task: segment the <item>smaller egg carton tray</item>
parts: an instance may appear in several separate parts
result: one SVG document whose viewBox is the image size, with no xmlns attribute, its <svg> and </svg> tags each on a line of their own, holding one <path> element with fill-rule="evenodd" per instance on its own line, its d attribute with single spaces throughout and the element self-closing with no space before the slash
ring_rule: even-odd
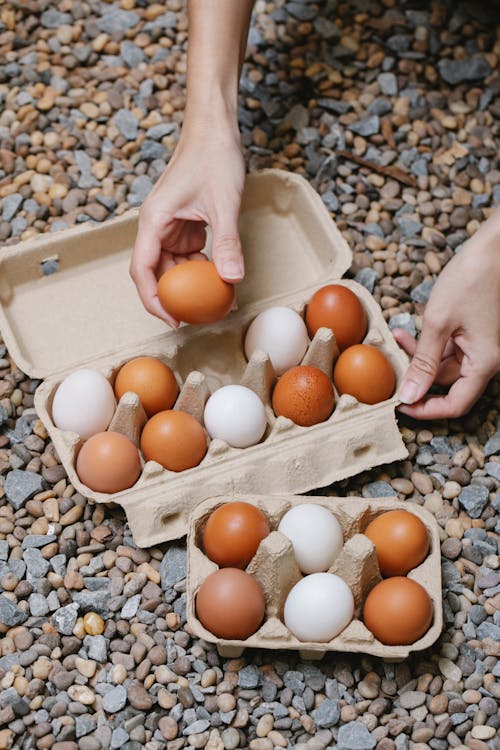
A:
<svg viewBox="0 0 500 750">
<path fill-rule="evenodd" d="M 285 649 L 299 651 L 302 659 L 320 659 L 328 652 L 360 652 L 395 661 L 404 660 L 410 653 L 429 648 L 440 635 L 443 626 L 439 530 L 434 517 L 420 506 L 384 498 L 367 500 L 355 497 L 290 496 L 282 494 L 270 497 L 254 495 L 210 498 L 198 505 L 190 515 L 187 542 L 188 563 L 187 572 L 187 624 L 197 637 L 216 644 L 221 657 L 238 658 L 246 648 Z M 249 503 L 259 508 L 268 518 L 271 532 L 260 544 L 246 571 L 254 576 L 263 588 L 266 603 L 264 620 L 259 630 L 245 640 L 221 640 L 208 631 L 197 618 L 195 603 L 196 595 L 203 581 L 220 568 L 203 553 L 202 538 L 204 525 L 213 511 L 222 504 L 235 500 Z M 344 545 L 329 571 L 341 577 L 351 589 L 354 598 L 355 608 L 353 621 L 337 636 L 327 643 L 299 641 L 286 627 L 283 620 L 284 605 L 289 591 L 303 576 L 296 563 L 292 544 L 286 536 L 276 530 L 283 515 L 294 506 L 305 503 L 322 505 L 333 513 L 343 529 Z M 403 510 L 417 516 L 425 524 L 430 542 L 429 554 L 420 565 L 408 573 L 408 577 L 423 586 L 431 598 L 433 609 L 433 621 L 427 632 L 417 641 L 411 645 L 387 646 L 378 641 L 362 622 L 361 615 L 364 601 L 373 587 L 382 580 L 373 543 L 362 533 L 377 515 L 390 510 Z"/>
<path fill-rule="evenodd" d="M 247 176 L 239 225 L 248 272 L 237 288 L 238 308 L 223 320 L 207 326 L 184 325 L 174 331 L 144 310 L 128 272 L 139 217 L 136 210 L 98 226 L 85 226 L 36 238 L 4 249 L 0 257 L 0 328 L 10 353 L 21 370 L 43 380 L 35 395 L 35 407 L 76 490 L 97 502 L 115 502 L 124 506 L 136 544 L 146 547 L 186 535 L 189 511 L 203 499 L 227 493 L 304 493 L 408 455 L 395 419 L 396 396 L 376 405 L 363 405 L 350 396 L 336 394 L 336 408 L 328 421 L 305 429 L 283 417 L 275 418 L 270 403 L 274 374 L 265 354 L 256 352 L 248 364 L 242 347 L 246 330 L 259 311 L 281 304 L 302 313 L 315 291 L 326 284 L 339 283 L 351 288 L 360 298 L 369 320 L 366 341 L 382 349 L 394 367 L 398 387 L 407 365 L 406 355 L 399 349 L 373 296 L 361 285 L 341 278 L 351 263 L 352 254 L 315 190 L 302 178 L 276 169 Z M 238 450 L 217 439 L 209 441 L 207 453 L 200 465 L 176 474 L 151 461 L 145 464 L 139 481 L 130 489 L 110 495 L 94 492 L 82 484 L 75 473 L 75 461 L 82 442 L 78 435 L 56 429 L 50 413 L 56 388 L 68 373 L 86 366 L 100 371 L 113 383 L 120 365 L 138 356 L 156 356 L 172 368 L 181 390 L 175 408 L 184 409 L 201 421 L 208 395 L 223 385 L 241 383 L 253 389 L 265 402 L 269 426 L 260 444 Z M 125 434 L 137 444 L 145 419 L 144 412 L 134 394 L 124 394 L 109 428 Z M 330 376 L 337 351 L 332 332 L 321 328 L 310 345 L 303 362 L 317 366 Z M 210 236 L 205 251 L 210 255 Z"/>
</svg>

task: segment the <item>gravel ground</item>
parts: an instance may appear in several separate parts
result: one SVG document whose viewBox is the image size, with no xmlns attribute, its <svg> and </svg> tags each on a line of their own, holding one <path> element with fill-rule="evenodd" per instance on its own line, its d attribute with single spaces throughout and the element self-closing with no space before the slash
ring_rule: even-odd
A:
<svg viewBox="0 0 500 750">
<path fill-rule="evenodd" d="M 191 638 L 185 626 L 185 547 L 180 544 L 145 550 L 136 549 L 121 511 L 91 504 L 73 490 L 32 407 L 36 383 L 18 370 L 0 341 L 0 622 L 0 748 L 55 750 L 222 748 L 384 750 L 499 749 L 500 576 L 498 551 L 500 452 L 498 380 L 466 419 L 426 425 L 400 419 L 409 458 L 331 488 L 335 494 L 394 495 L 423 505 L 434 514 L 441 529 L 445 630 L 433 649 L 398 665 L 363 656 L 329 656 L 319 663 L 301 663 L 293 653 L 252 652 L 237 660 L 222 660 L 211 646 Z M 422 312 L 437 274 L 500 200 L 500 173 L 497 160 L 500 84 L 493 4 L 362 0 L 355 2 L 257 2 L 241 90 L 240 122 L 249 167 L 277 166 L 305 174 L 320 193 L 355 253 L 351 274 L 373 291 L 390 324 L 419 331 Z M 87 221 L 101 221 L 142 202 L 176 146 L 185 98 L 186 13 L 182 1 L 14 0 L 0 4 L 0 240 L 10 242 Z"/>
</svg>

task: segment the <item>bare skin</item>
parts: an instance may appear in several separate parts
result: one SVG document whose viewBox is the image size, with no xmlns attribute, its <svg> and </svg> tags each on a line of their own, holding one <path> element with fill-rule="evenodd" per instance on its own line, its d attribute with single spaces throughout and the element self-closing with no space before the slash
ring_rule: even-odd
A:
<svg viewBox="0 0 500 750">
<path fill-rule="evenodd" d="M 130 272 L 146 309 L 173 327 L 179 324 L 162 309 L 157 296 L 157 280 L 170 265 L 205 256 L 199 254 L 206 242 L 206 225 L 212 229 L 212 256 L 221 277 L 235 284 L 244 277 L 244 263 L 238 231 L 238 220 L 244 184 L 245 169 L 241 151 L 237 114 L 238 81 L 245 50 L 253 0 L 188 0 L 189 32 L 187 102 L 182 132 L 175 154 L 140 211 L 139 226 Z M 490 379 L 500 368 L 500 208 L 489 219 L 443 270 L 433 290 L 425 311 L 422 333 L 418 342 L 405 331 L 394 331 L 395 338 L 413 359 L 399 391 L 402 412 L 418 419 L 432 419 L 461 416 L 469 410 L 484 390 Z M 427 396 L 433 382 L 451 387 L 446 396 Z"/>
</svg>

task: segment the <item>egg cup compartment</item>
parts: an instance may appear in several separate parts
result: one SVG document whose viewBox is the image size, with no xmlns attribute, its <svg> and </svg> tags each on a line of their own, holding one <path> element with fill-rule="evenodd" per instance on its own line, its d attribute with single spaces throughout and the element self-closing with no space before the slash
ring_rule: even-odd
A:
<svg viewBox="0 0 500 750">
<path fill-rule="evenodd" d="M 187 545 L 188 556 L 187 579 L 187 620 L 192 633 L 206 641 L 216 643 L 219 653 L 225 657 L 238 658 L 247 647 L 257 648 L 298 650 L 302 659 L 321 659 L 328 651 L 365 653 L 397 661 L 407 658 L 410 653 L 428 648 L 436 641 L 443 629 L 439 530 L 434 517 L 421 506 L 385 498 L 375 499 L 297 496 L 293 497 L 281 494 L 270 497 L 252 495 L 209 498 L 192 511 L 189 522 Z M 219 506 L 229 501 L 243 501 L 256 506 L 267 516 L 272 532 L 262 540 L 246 571 L 254 576 L 262 586 L 266 603 L 264 620 L 259 630 L 245 640 L 225 640 L 217 638 L 202 625 L 196 614 L 196 594 L 206 577 L 220 568 L 204 554 L 202 542 L 203 528 L 211 513 Z M 280 532 L 276 530 L 282 517 L 290 508 L 303 503 L 321 505 L 333 513 L 342 527 L 345 544 L 328 572 L 336 574 L 345 581 L 352 591 L 355 605 L 354 618 L 338 636 L 326 643 L 300 641 L 290 633 L 283 621 L 283 609 L 289 591 L 303 576 L 297 565 L 290 540 Z M 403 510 L 417 516 L 426 527 L 430 542 L 429 553 L 423 562 L 407 576 L 421 584 L 429 594 L 433 608 L 433 621 L 426 633 L 412 645 L 387 646 L 377 640 L 360 619 L 364 601 L 373 587 L 381 581 L 374 545 L 363 533 L 369 522 L 379 514 L 391 510 Z"/>
<path fill-rule="evenodd" d="M 124 507 L 137 545 L 146 547 L 185 535 L 190 510 L 206 497 L 235 493 L 300 493 L 328 485 L 372 467 L 403 458 L 408 455 L 395 420 L 396 396 L 375 405 L 360 404 L 349 395 L 339 397 L 330 419 L 311 427 L 299 427 L 284 417 L 276 418 L 270 405 L 274 374 L 265 354 L 256 352 L 248 364 L 243 351 L 244 333 L 258 313 L 272 306 L 288 306 L 302 314 L 315 291 L 329 283 L 346 285 L 360 297 L 369 323 L 365 342 L 380 346 L 394 367 L 399 385 L 408 361 L 394 340 L 377 303 L 365 288 L 340 276 L 350 267 L 352 254 L 317 194 L 302 177 L 275 169 L 248 176 L 239 224 L 248 272 L 237 290 L 239 308 L 216 324 L 170 329 L 143 309 L 127 270 L 137 229 L 137 210 L 97 226 L 87 226 L 41 237 L 4 249 L 0 258 L 0 324 L 4 340 L 18 366 L 34 377 L 45 378 L 35 393 L 35 407 L 76 490 L 98 502 L 117 502 Z M 206 456 L 198 466 L 178 473 L 167 471 L 154 462 L 148 462 L 134 487 L 111 495 L 93 492 L 79 482 L 74 465 L 81 441 L 76 434 L 57 430 L 51 419 L 52 398 L 58 384 L 74 370 L 86 367 L 98 370 L 112 381 L 120 365 L 138 356 L 156 356 L 169 365 L 182 389 L 174 408 L 184 408 L 200 421 L 208 393 L 230 383 L 248 385 L 264 400 L 269 426 L 258 445 L 236 450 L 219 439 L 210 440 Z M 315 364 L 330 376 L 336 351 L 331 332 L 320 328 L 303 358 L 304 364 Z M 144 417 L 134 399 L 124 398 L 117 409 L 111 426 L 137 441 Z M 56 254 L 59 260 L 57 273 L 43 275 L 43 260 Z"/>
</svg>

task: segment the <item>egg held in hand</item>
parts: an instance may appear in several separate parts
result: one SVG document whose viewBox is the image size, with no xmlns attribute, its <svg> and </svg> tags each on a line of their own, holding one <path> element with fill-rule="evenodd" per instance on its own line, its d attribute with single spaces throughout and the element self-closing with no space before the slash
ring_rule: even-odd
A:
<svg viewBox="0 0 500 750">
<path fill-rule="evenodd" d="M 203 532 L 203 548 L 206 555 L 221 567 L 228 567 L 245 568 L 255 554 L 260 543 L 270 532 L 270 528 L 267 518 L 260 509 L 249 503 L 237 501 L 223 504 L 213 511 L 206 523 Z"/>
<path fill-rule="evenodd" d="M 211 395 L 206 404 L 204 412 L 204 424 L 210 436 L 223 440 L 233 447 L 244 448 L 251 446 L 259 442 L 265 431 L 267 422 L 264 404 L 254 391 L 241 385 L 228 385 L 220 388 Z"/>
<path fill-rule="evenodd" d="M 429 540 L 426 528 L 422 521 L 413 513 L 402 510 L 394 510 L 379 515 L 367 526 L 364 533 L 375 545 L 379 567 L 383 577 L 398 576 L 404 576 L 423 561 L 429 552 Z"/>
<path fill-rule="evenodd" d="M 425 634 L 432 623 L 433 613 L 432 603 L 428 594 L 422 586 L 411 579 L 404 577 L 392 577 L 384 580 L 378 584 L 371 590 L 366 599 L 363 610 L 363 618 L 366 626 L 380 642 L 386 645 L 406 645 L 413 644 Z"/>
<path fill-rule="evenodd" d="M 391 364 L 383 352 L 374 346 L 366 344 L 360 344 L 350 347 L 341 353 L 335 365 L 333 378 L 335 386 L 340 394 L 349 394 L 356 398 L 359 402 L 367 404 L 375 404 L 390 398 L 394 392 L 396 381 L 394 371 Z"/>
<path fill-rule="evenodd" d="M 90 369 L 81 369 L 67 376 L 58 387 L 54 396 L 52 406 L 52 419 L 56 427 L 60 429 L 75 432 L 84 440 L 107 429 L 113 416 L 116 406 L 114 392 L 109 382 L 100 372 Z"/>
<path fill-rule="evenodd" d="M 126 392 L 133 392 L 138 396 L 146 413 L 149 417 L 161 411 L 170 409 L 174 404 L 180 391 L 172 370 L 163 362 L 157 358 L 144 356 L 132 359 L 121 367 L 116 377 L 114 386 L 117 399 L 121 398 Z"/>
<path fill-rule="evenodd" d="M 328 642 L 338 635 L 351 622 L 354 611 L 354 600 L 351 590 L 341 578 L 329 573 L 315 573 L 300 580 L 291 590 L 286 600 L 284 610 L 284 617 L 285 625 L 298 640 L 312 642 Z"/>
<path fill-rule="evenodd" d="M 312 297 L 307 307 L 306 314 L 306 322 L 309 334 L 312 338 L 320 327 L 327 327 L 333 331 L 338 348 L 342 351 L 350 346 L 361 343 L 366 334 L 368 322 L 365 311 L 357 295 L 345 286 L 338 284 L 332 284 L 321 288 Z"/>
<path fill-rule="evenodd" d="M 178 410 L 166 410 L 155 415 L 146 423 L 141 436 L 141 450 L 146 461 L 155 461 L 160 464 L 166 469 L 178 472 L 197 466 L 206 454 L 207 448 L 206 434 L 199 422 L 191 414 Z"/>
<path fill-rule="evenodd" d="M 285 513 L 278 526 L 278 531 L 290 539 L 293 545 L 295 558 L 301 571 L 306 574 L 327 571 L 331 566 L 341 550 L 343 545 L 343 535 L 341 526 L 333 514 L 326 508 L 315 503 L 305 503 L 295 506 Z"/>
<path fill-rule="evenodd" d="M 208 324 L 224 318 L 232 308 L 235 298 L 235 287 L 221 279 L 213 262 L 201 260 L 191 260 L 172 266 L 162 275 L 158 283 L 158 297 L 162 306 L 166 312 L 176 319 L 191 324 Z"/>
<path fill-rule="evenodd" d="M 291 368 L 280 377 L 273 391 L 272 404 L 276 416 L 284 416 L 301 426 L 311 426 L 327 420 L 333 411 L 335 403 L 335 397 L 332 381 L 319 368 L 304 365 Z"/>
<path fill-rule="evenodd" d="M 139 453 L 135 445 L 125 436 L 116 432 L 103 432 L 92 436 L 82 446 L 78 454 L 76 464 L 76 471 L 81 482 L 90 489 L 96 492 L 109 493 L 115 493 L 130 488 L 139 478 L 141 471 L 141 463 Z"/>
<path fill-rule="evenodd" d="M 244 344 L 245 354 L 249 361 L 254 351 L 259 350 L 268 354 L 276 374 L 280 375 L 290 368 L 300 363 L 306 352 L 309 343 L 309 339 L 304 321 L 298 313 L 287 307 L 278 306 L 269 308 L 258 315 L 252 322 L 247 331 Z"/>
<path fill-rule="evenodd" d="M 208 576 L 202 584 L 196 596 L 196 613 L 199 620 L 205 628 L 219 638 L 230 640 L 244 640 L 257 631 L 261 625 L 265 612 L 265 601 L 264 594 L 260 585 L 251 575 L 239 569 L 233 568 L 223 568 Z"/>
</svg>

